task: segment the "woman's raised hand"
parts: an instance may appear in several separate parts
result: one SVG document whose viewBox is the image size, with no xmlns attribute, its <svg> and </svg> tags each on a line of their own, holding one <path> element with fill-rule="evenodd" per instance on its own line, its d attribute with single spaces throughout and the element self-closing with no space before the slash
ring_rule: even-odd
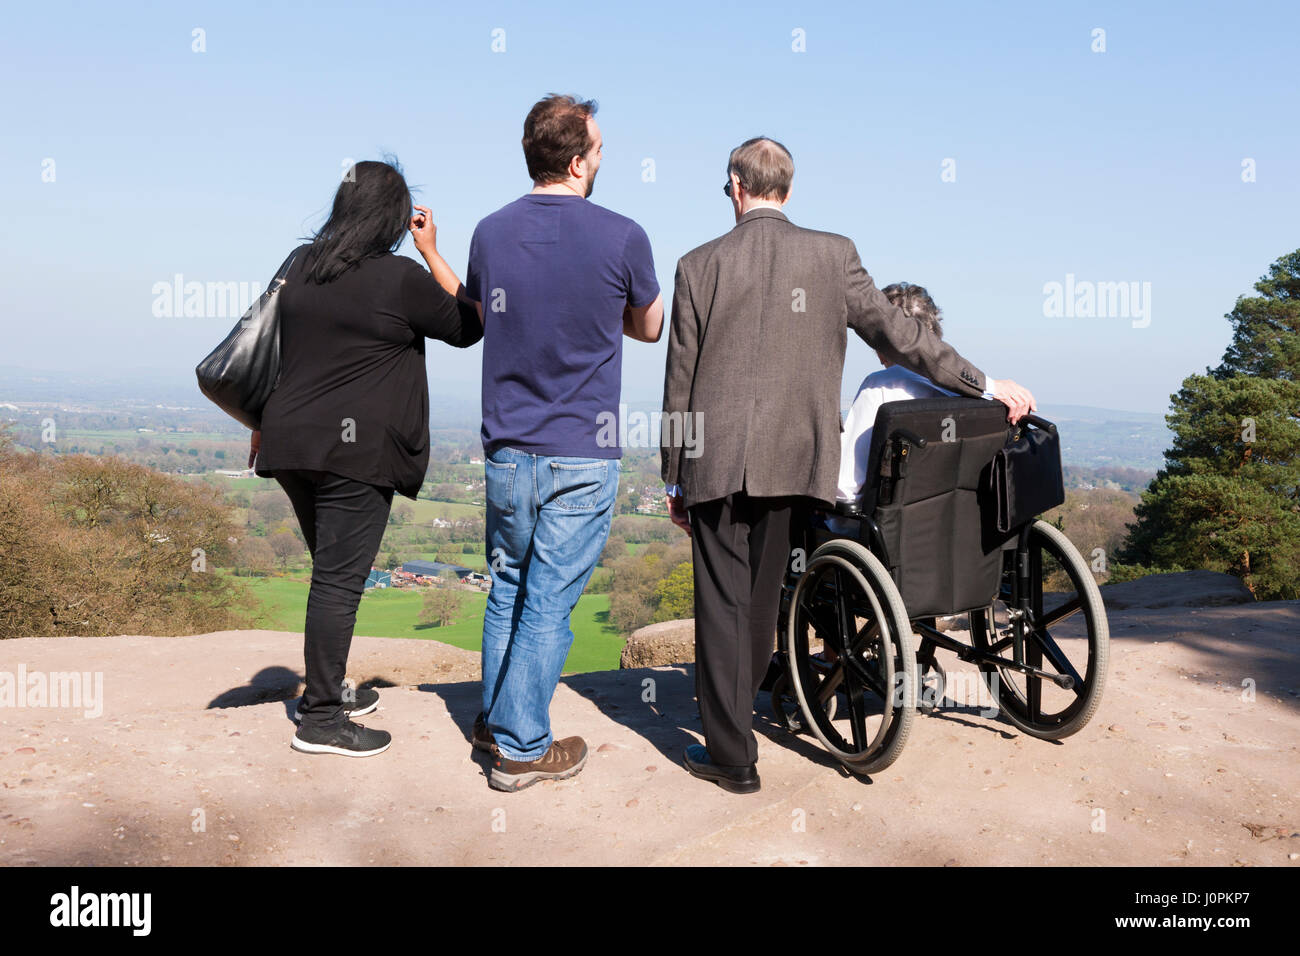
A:
<svg viewBox="0 0 1300 956">
<path fill-rule="evenodd" d="M 416 212 L 411 218 L 409 227 L 416 249 L 422 253 L 436 251 L 436 234 L 437 228 L 432 219 L 431 210 L 426 206 L 414 205 Z"/>
</svg>

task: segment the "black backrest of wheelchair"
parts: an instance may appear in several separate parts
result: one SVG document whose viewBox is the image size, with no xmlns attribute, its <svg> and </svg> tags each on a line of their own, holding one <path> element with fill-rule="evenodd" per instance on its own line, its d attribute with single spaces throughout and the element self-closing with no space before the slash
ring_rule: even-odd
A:
<svg viewBox="0 0 1300 956">
<path fill-rule="evenodd" d="M 1002 567 L 1001 540 L 990 539 L 988 479 L 992 460 L 1009 436 L 1005 405 L 963 396 L 888 402 L 879 409 L 873 431 L 862 507 L 876 518 L 888 553 L 892 572 L 911 618 L 957 613 L 988 605 L 998 588 Z M 889 439 L 900 428 L 927 440 L 925 448 L 909 447 L 905 458 L 898 459 Z M 887 471 L 894 473 L 893 464 L 901 461 L 901 475 L 882 489 L 881 462 L 888 449 Z"/>
</svg>

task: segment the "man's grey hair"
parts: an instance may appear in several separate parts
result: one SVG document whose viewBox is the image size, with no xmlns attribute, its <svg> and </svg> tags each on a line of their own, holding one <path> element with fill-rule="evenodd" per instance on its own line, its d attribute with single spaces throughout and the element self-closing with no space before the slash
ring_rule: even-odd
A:
<svg viewBox="0 0 1300 956">
<path fill-rule="evenodd" d="M 748 140 L 731 151 L 728 164 L 728 177 L 734 172 L 744 189 L 756 198 L 783 201 L 788 197 L 793 179 L 794 167 L 792 156 L 786 147 L 773 139 L 759 136 Z"/>
</svg>

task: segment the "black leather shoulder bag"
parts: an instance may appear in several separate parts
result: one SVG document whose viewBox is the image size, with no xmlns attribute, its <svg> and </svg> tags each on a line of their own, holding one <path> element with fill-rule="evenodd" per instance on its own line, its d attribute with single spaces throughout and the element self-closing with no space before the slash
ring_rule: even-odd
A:
<svg viewBox="0 0 1300 956">
<path fill-rule="evenodd" d="M 278 381 L 281 364 L 279 294 L 294 260 L 306 250 L 304 245 L 295 250 L 283 263 L 268 287 L 250 307 L 229 334 L 196 368 L 199 388 L 207 398 L 244 425 L 255 430 L 260 428 L 262 411 Z"/>
</svg>

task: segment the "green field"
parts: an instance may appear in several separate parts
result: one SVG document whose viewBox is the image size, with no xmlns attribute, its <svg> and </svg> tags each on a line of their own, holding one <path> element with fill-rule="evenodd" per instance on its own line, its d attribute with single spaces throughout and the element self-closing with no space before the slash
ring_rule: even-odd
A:
<svg viewBox="0 0 1300 956">
<path fill-rule="evenodd" d="M 422 498 L 414 501 L 398 496 L 393 498 L 393 505 L 403 502 L 412 508 L 414 513 L 414 521 L 420 523 L 431 522 L 434 518 L 441 517 L 447 520 L 470 517 L 484 517 L 485 506 L 456 502 L 435 501 Z"/>
<path fill-rule="evenodd" d="M 448 549 L 441 552 L 423 551 L 418 554 L 415 560 L 435 561 L 439 560 L 486 573 L 487 569 L 486 555 L 479 553 L 463 553 L 458 545 L 448 545 Z M 441 559 L 437 556 L 441 554 Z"/>
<path fill-rule="evenodd" d="M 366 592 L 358 610 L 355 633 L 359 635 L 434 640 L 469 650 L 480 650 L 486 594 L 465 592 L 465 608 L 459 620 L 445 627 L 425 627 L 417 623 L 422 601 L 422 591 L 383 589 Z M 624 641 L 620 635 L 607 625 L 609 598 L 608 594 L 587 594 L 580 598 L 571 618 L 575 639 L 565 664 L 564 673 L 572 673 L 617 669 Z M 246 579 L 252 592 L 262 603 L 263 610 L 257 621 L 259 628 L 302 632 L 310 581 L 305 576 Z"/>
<path fill-rule="evenodd" d="M 88 440 L 102 441 L 106 443 L 127 444 L 142 438 L 148 439 L 156 443 L 174 445 L 197 441 L 208 442 L 248 442 L 248 433 L 240 434 L 209 432 L 174 432 L 164 431 L 138 432 L 134 429 L 107 430 L 69 428 L 60 430 L 60 442 L 83 443 Z"/>
</svg>

